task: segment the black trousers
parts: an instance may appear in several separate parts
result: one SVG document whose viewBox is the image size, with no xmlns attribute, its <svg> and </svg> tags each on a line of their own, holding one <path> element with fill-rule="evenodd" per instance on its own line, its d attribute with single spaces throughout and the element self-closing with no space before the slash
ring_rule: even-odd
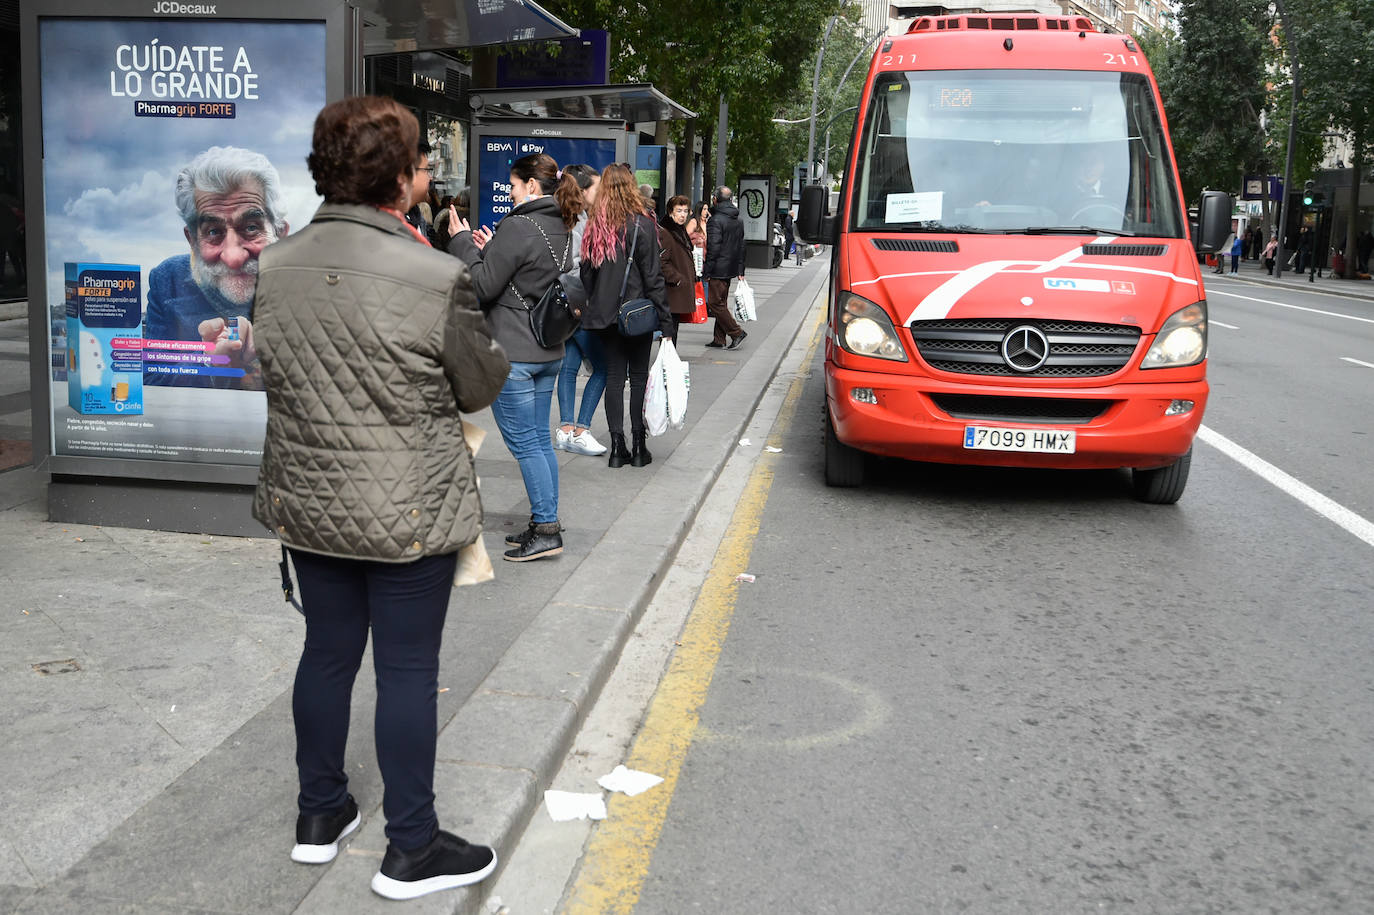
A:
<svg viewBox="0 0 1374 915">
<path fill-rule="evenodd" d="M 743 331 L 732 313 L 730 302 L 731 279 L 707 278 L 708 312 L 715 320 L 713 331 L 713 343 L 725 344 L 727 335 L 731 338 L 736 337 Z"/>
<path fill-rule="evenodd" d="M 304 815 L 332 812 L 344 804 L 348 785 L 344 756 L 348 733 L 352 689 L 371 627 L 377 688 L 374 731 L 377 757 L 384 784 L 383 808 L 388 840 L 402 850 L 413 850 L 428 844 L 438 827 L 433 788 L 437 734 L 437 687 L 441 638 L 456 567 L 456 552 L 399 564 L 336 558 L 292 549 L 306 620 L 305 643 L 295 679 L 293 704 L 300 789 L 298 808 Z"/>
<path fill-rule="evenodd" d="M 613 435 L 624 435 L 624 391 L 628 374 L 631 430 L 634 435 L 644 433 L 644 405 L 653 335 L 647 334 L 636 337 L 626 337 L 620 334 L 616 325 L 596 331 L 603 345 L 607 367 L 607 378 L 603 404 L 609 432 Z"/>
</svg>

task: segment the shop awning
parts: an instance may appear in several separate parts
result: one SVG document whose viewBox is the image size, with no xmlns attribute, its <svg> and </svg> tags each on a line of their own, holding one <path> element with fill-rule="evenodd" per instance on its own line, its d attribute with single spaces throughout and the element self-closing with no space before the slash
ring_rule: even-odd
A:
<svg viewBox="0 0 1374 915">
<path fill-rule="evenodd" d="M 355 0 L 364 15 L 364 54 L 390 54 L 576 37 L 579 32 L 530 0 Z"/>
<path fill-rule="evenodd" d="M 470 97 L 473 110 L 482 117 L 514 117 L 566 119 L 600 119 L 621 120 L 629 123 L 694 118 L 696 114 L 670 99 L 650 84 L 620 84 L 597 86 L 508 89 L 475 89 Z"/>
</svg>

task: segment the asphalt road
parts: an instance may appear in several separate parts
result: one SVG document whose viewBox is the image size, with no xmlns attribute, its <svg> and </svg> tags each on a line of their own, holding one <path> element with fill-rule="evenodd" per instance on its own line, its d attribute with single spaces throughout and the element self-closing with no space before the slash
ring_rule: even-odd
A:
<svg viewBox="0 0 1374 915">
<path fill-rule="evenodd" d="M 1374 302 L 1327 294 L 1279 289 L 1209 275 L 1206 285 L 1212 322 L 1210 378 L 1213 394 L 1205 419 L 1206 424 L 1367 518 L 1374 518 L 1374 345 Z"/>
<path fill-rule="evenodd" d="M 773 434 L 782 453 L 762 455 L 772 485 L 756 510 L 741 499 L 752 584 L 733 585 L 717 654 L 697 676 L 709 685 L 698 721 L 680 716 L 686 747 L 660 822 L 637 831 L 641 854 L 613 856 L 592 840 L 568 904 L 593 872 L 617 872 L 637 913 L 1188 912 L 1366 912 L 1374 910 L 1374 663 L 1374 547 L 1210 445 L 1197 444 L 1188 491 L 1176 507 L 1133 503 L 1125 472 L 1033 472 L 886 463 L 862 490 L 829 490 L 822 484 L 820 364 L 816 355 Z M 1374 518 L 1374 304 L 1210 278 L 1213 394 L 1204 425 L 1366 519 Z M 631 808 L 613 804 L 604 832 Z"/>
</svg>

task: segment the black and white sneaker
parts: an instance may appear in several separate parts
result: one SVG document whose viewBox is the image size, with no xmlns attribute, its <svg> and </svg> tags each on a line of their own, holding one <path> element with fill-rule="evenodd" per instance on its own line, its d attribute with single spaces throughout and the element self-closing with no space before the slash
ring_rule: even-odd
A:
<svg viewBox="0 0 1374 915">
<path fill-rule="evenodd" d="M 290 856 L 294 862 L 309 864 L 323 864 L 334 860 L 337 854 L 339 841 L 357 829 L 360 824 L 360 817 L 357 805 L 353 797 L 348 795 L 344 806 L 333 814 L 299 815 L 296 828 L 296 843 Z"/>
<path fill-rule="evenodd" d="M 396 900 L 412 899 L 434 892 L 477 883 L 492 873 L 497 865 L 496 855 L 490 847 L 472 844 L 450 833 L 440 830 L 426 847 L 410 852 L 402 852 L 393 845 L 389 845 L 380 869 L 371 882 L 372 891 L 386 898 Z"/>
</svg>

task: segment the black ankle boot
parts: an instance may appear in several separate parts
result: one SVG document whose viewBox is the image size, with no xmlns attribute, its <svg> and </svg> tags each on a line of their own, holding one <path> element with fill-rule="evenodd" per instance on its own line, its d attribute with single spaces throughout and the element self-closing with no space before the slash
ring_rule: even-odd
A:
<svg viewBox="0 0 1374 915">
<path fill-rule="evenodd" d="M 518 545 L 527 542 L 534 537 L 534 528 L 536 523 L 531 519 L 528 524 L 527 528 L 521 531 L 506 535 L 504 539 L 507 544 Z"/>
<path fill-rule="evenodd" d="M 608 462 L 608 466 L 612 468 L 620 468 L 631 461 L 631 454 L 627 448 L 623 434 L 612 434 Z"/>
<path fill-rule="evenodd" d="M 528 561 L 562 553 L 563 544 L 560 532 L 561 528 L 558 522 L 534 524 L 530 529 L 532 535 L 529 539 L 503 554 L 504 559 L 515 562 Z"/>
<path fill-rule="evenodd" d="M 646 434 L 643 430 L 633 433 L 633 449 L 630 456 L 630 463 L 632 467 L 644 467 L 652 462 L 652 456 L 646 446 Z"/>
</svg>

